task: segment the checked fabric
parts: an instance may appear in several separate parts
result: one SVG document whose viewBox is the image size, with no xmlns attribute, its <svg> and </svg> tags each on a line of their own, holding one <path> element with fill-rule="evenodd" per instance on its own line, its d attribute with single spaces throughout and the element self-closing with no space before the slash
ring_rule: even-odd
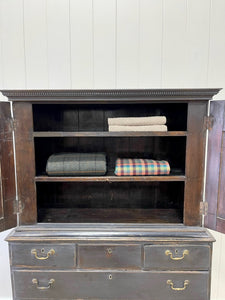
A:
<svg viewBox="0 0 225 300">
<path fill-rule="evenodd" d="M 170 172 L 170 166 L 168 162 L 166 161 L 160 161 L 148 159 L 136 158 L 130 159 L 132 158 L 117 158 L 116 162 L 115 171 L 115 175 L 120 176 L 131 176 L 162 175 L 168 175 Z"/>
</svg>

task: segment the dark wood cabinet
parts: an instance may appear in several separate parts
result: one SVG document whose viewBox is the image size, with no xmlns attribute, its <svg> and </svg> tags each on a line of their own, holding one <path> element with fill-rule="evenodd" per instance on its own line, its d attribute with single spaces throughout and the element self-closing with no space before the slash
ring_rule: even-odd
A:
<svg viewBox="0 0 225 300">
<path fill-rule="evenodd" d="M 12 276 L 14 299 L 152 299 L 209 300 L 212 244 L 214 239 L 202 225 L 204 216 L 206 226 L 225 232 L 223 211 L 225 206 L 221 183 L 224 175 L 223 164 L 223 133 L 224 101 L 211 105 L 213 116 L 207 115 L 209 102 L 219 89 L 175 89 L 145 90 L 10 90 L 1 91 L 11 102 L 11 113 L 9 103 L 2 103 L 0 107 L 1 111 L 1 193 L 0 222 L 2 230 L 16 225 L 16 217 L 18 221 L 16 229 L 8 236 Z M 46 161 L 51 154 L 61 152 L 96 152 L 105 153 L 107 158 L 107 173 L 103 176 L 48 176 L 46 172 Z M 114 175 L 115 161 L 117 157 L 139 157 L 166 160 L 170 163 L 171 171 L 169 175 L 153 176 L 118 176 Z M 107 123 L 108 117 L 142 117 L 145 116 L 166 116 L 168 131 L 109 132 Z M 205 154 L 207 147 L 207 129 L 209 133 L 208 160 L 206 187 L 206 201 L 204 201 Z M 219 202 L 219 212 L 215 211 L 217 198 Z M 216 161 L 217 173 L 212 170 L 212 166 Z M 15 161 L 16 176 L 14 176 L 14 165 Z M 210 209 L 207 215 L 207 203 Z M 212 196 L 212 188 L 216 194 Z"/>
</svg>

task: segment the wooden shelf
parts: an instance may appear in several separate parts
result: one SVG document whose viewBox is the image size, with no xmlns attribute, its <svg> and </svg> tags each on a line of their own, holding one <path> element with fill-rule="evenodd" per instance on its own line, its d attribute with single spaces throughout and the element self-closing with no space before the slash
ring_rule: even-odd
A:
<svg viewBox="0 0 225 300">
<path fill-rule="evenodd" d="M 180 210 L 172 209 L 139 209 L 119 208 L 121 209 L 113 208 L 108 209 L 98 208 L 99 209 L 93 208 L 82 208 L 84 209 L 78 208 L 51 208 L 43 209 L 43 208 L 38 210 L 38 222 L 51 222 L 66 223 L 70 222 L 77 223 L 96 223 L 94 222 L 103 223 L 182 223 L 182 214 Z"/>
<path fill-rule="evenodd" d="M 161 181 L 166 181 L 164 182 L 173 181 L 184 181 L 186 180 L 186 176 L 182 175 L 167 175 L 163 176 L 86 176 L 78 176 L 74 177 L 66 176 L 51 176 L 36 176 L 35 179 L 36 182 L 147 182 L 154 181 L 152 182 Z"/>
<path fill-rule="evenodd" d="M 145 137 L 150 136 L 166 136 L 164 137 L 173 136 L 187 136 L 187 131 L 173 131 L 161 132 L 157 131 L 153 132 L 145 132 L 147 131 L 142 132 L 138 131 L 126 132 L 117 132 L 99 131 L 93 132 L 95 131 L 85 132 L 74 132 L 54 131 L 36 131 L 32 133 L 34 137 L 141 137 L 141 136 Z"/>
</svg>

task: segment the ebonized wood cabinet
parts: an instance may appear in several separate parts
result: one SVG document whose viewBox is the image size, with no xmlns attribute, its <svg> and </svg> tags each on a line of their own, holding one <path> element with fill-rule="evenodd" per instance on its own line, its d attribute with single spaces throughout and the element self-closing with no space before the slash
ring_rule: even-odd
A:
<svg viewBox="0 0 225 300">
<path fill-rule="evenodd" d="M 209 101 L 220 89 L 186 89 L 146 90 L 6 90 L 1 92 L 11 101 L 12 111 L 9 102 L 1 103 L 0 139 L 1 153 L 1 190 L 0 225 L 2 230 L 18 225 L 8 237 L 14 299 L 145 299 L 210 300 L 210 286 L 212 243 L 214 239 L 202 225 L 203 215 L 207 216 L 205 223 L 209 227 L 223 231 L 225 219 L 220 187 L 220 195 L 212 197 L 213 182 L 208 163 L 206 187 L 206 202 L 203 202 L 206 140 L 206 134 L 209 129 L 209 141 L 216 139 L 216 159 L 209 142 L 210 165 L 217 162 L 217 169 L 220 175 L 216 183 L 220 182 L 224 171 L 217 159 L 221 156 L 223 122 L 224 102 L 211 104 L 215 117 L 207 115 Z M 45 169 L 47 158 L 55 152 L 105 152 L 107 156 L 108 170 L 105 176 L 47 176 Z M 147 157 L 169 161 L 171 168 L 170 176 L 114 176 L 115 159 L 119 156 Z M 164 114 L 167 118 L 168 132 L 108 132 L 107 117 L 138 117 Z M 215 210 L 217 198 L 219 202 L 220 211 Z M 207 215 L 207 205 L 209 201 L 209 214 Z M 220 113 L 219 119 L 215 112 Z M 220 220 L 217 227 L 216 219 Z"/>
</svg>

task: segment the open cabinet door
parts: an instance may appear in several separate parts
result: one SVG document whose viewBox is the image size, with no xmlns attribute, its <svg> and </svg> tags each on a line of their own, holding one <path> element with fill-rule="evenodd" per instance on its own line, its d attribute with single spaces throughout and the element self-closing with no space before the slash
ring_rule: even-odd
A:
<svg viewBox="0 0 225 300">
<path fill-rule="evenodd" d="M 210 108 L 210 114 L 213 118 L 211 129 L 209 131 L 208 147 L 207 162 L 206 185 L 206 202 L 208 202 L 208 212 L 205 218 L 204 223 L 205 227 L 224 233 L 225 233 L 225 101 L 211 101 Z"/>
<path fill-rule="evenodd" d="M 0 232 L 5 230 L 17 226 L 17 218 L 15 206 L 16 193 L 15 178 L 14 158 L 13 145 L 13 139 L 12 122 L 9 102 L 0 102 Z"/>
</svg>

